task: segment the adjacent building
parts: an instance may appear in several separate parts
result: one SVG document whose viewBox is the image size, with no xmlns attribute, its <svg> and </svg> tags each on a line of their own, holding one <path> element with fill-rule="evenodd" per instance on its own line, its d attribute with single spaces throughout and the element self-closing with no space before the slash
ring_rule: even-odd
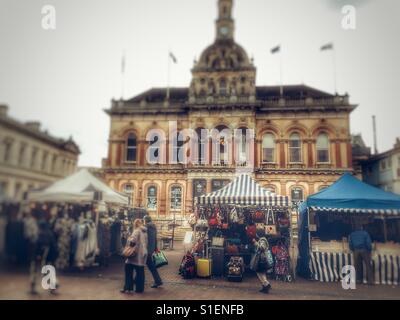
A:
<svg viewBox="0 0 400 320">
<path fill-rule="evenodd" d="M 104 177 L 112 188 L 131 194 L 134 205 L 146 207 L 153 215 L 169 216 L 186 214 L 192 211 L 194 197 L 219 189 L 232 180 L 239 170 L 248 169 L 259 183 L 276 193 L 290 196 L 293 201 L 298 201 L 332 184 L 345 172 L 353 172 L 352 146 L 349 118 L 356 105 L 349 103 L 349 95 L 333 95 L 305 85 L 275 86 L 261 86 L 256 83 L 256 66 L 245 50 L 235 40 L 235 22 L 232 16 L 233 0 L 219 0 L 215 41 L 202 52 L 198 61 L 193 64 L 191 85 L 184 88 L 153 88 L 128 100 L 112 101 L 111 107 L 106 110 L 111 122 L 109 140 L 108 157 L 103 161 Z M 188 151 L 185 145 L 192 142 L 187 139 L 179 140 L 179 133 L 190 129 L 198 133 L 207 130 L 221 133 L 216 142 L 210 134 L 201 136 Z M 196 153 L 196 161 L 189 163 L 179 160 L 178 154 L 183 149 L 183 153 Z M 239 144 L 230 143 L 232 139 L 222 133 L 226 130 L 239 133 L 243 138 Z M 149 154 L 156 155 L 153 162 Z M 171 123 L 177 127 L 171 130 Z"/>
<path fill-rule="evenodd" d="M 8 106 L 0 105 L 0 186 L 6 196 L 17 201 L 23 199 L 25 192 L 34 189 L 43 187 L 76 171 L 78 158 L 80 151 L 75 142 L 71 139 L 65 140 L 51 136 L 48 132 L 41 130 L 41 126 L 39 122 L 31 122 L 23 123 L 12 118 L 8 114 Z"/>
<path fill-rule="evenodd" d="M 396 142 L 391 150 L 378 154 L 372 156 L 367 160 L 362 162 L 362 166 L 363 180 L 368 183 L 383 189 L 387 191 L 395 193 L 400 194 L 400 138 L 397 138 Z"/>
</svg>

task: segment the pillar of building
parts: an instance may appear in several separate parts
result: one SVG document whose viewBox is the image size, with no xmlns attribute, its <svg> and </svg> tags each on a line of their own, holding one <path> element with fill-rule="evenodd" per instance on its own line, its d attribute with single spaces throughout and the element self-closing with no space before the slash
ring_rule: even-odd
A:
<svg viewBox="0 0 400 320">
<path fill-rule="evenodd" d="M 162 180 L 161 182 L 160 197 L 160 202 L 158 207 L 158 211 L 159 215 L 166 215 L 169 208 L 167 208 L 167 197 L 169 197 L 169 195 L 167 195 L 168 192 L 166 184 L 166 180 Z"/>
<path fill-rule="evenodd" d="M 186 199 L 185 204 L 186 202 L 185 208 L 185 212 L 182 214 L 187 214 L 193 211 L 193 179 L 188 179 L 186 185 Z"/>
<path fill-rule="evenodd" d="M 338 168 L 342 168 L 343 164 L 342 166 L 341 148 L 341 144 L 340 140 L 338 140 L 335 142 L 335 146 L 336 162 L 336 167 Z"/>
<path fill-rule="evenodd" d="M 212 192 L 212 181 L 211 179 L 207 179 L 206 190 L 206 192 L 207 194 Z"/>
</svg>

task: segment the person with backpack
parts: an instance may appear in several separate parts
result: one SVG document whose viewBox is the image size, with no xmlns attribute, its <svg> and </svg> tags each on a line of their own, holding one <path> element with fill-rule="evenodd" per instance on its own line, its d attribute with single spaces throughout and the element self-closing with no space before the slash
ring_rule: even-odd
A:
<svg viewBox="0 0 400 320">
<path fill-rule="evenodd" d="M 255 248 L 255 250 L 250 263 L 250 269 L 256 272 L 257 276 L 262 284 L 261 293 L 268 294 L 271 289 L 271 285 L 267 278 L 267 271 L 272 267 L 268 241 L 264 236 L 258 240 L 253 239 L 253 243 Z"/>
</svg>

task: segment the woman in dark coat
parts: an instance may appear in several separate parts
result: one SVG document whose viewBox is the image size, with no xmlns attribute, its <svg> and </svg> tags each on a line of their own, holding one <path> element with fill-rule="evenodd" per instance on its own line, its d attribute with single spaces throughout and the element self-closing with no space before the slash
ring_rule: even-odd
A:
<svg viewBox="0 0 400 320">
<path fill-rule="evenodd" d="M 160 276 L 156 267 L 155 267 L 152 255 L 154 252 L 158 250 L 157 247 L 157 229 L 150 216 L 145 216 L 144 219 L 145 225 L 147 229 L 148 237 L 148 254 L 146 264 L 152 274 L 154 281 L 153 285 L 151 287 L 153 288 L 157 288 L 163 284 Z"/>
</svg>

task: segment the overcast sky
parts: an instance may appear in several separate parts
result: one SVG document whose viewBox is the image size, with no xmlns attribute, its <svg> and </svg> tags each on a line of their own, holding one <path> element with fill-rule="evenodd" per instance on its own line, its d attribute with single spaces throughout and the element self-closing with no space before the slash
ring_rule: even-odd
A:
<svg viewBox="0 0 400 320">
<path fill-rule="evenodd" d="M 125 99 L 153 87 L 165 87 L 167 80 L 168 49 L 172 50 L 178 59 L 178 64 L 173 66 L 171 80 L 172 86 L 188 86 L 191 78 L 190 70 L 194 60 L 215 38 L 214 22 L 217 15 L 216 0 L 0 0 L 0 103 L 9 104 L 11 116 L 23 121 L 40 120 L 53 135 L 68 138 L 71 134 L 81 148 L 80 165 L 100 166 L 102 158 L 106 157 L 109 128 L 109 119 L 102 109 L 110 107 L 110 99 L 121 97 L 121 55 L 125 49 L 127 57 L 126 70 Z M 331 53 L 319 51 L 320 46 L 332 41 L 336 48 L 338 93 L 350 93 L 351 102 L 361 105 L 351 116 L 352 133 L 362 133 L 366 143 L 372 146 L 372 115 L 376 114 L 378 125 L 378 145 L 380 152 L 392 148 L 396 136 L 400 136 L 400 53 L 400 0 L 236 0 L 234 10 L 236 22 L 236 39 L 255 60 L 257 71 L 257 85 L 274 85 L 279 83 L 279 57 L 270 55 L 270 48 L 282 43 L 284 84 L 305 84 L 330 92 L 334 91 L 333 71 Z M 357 9 L 357 30 L 346 31 L 341 28 L 341 7 L 346 4 L 353 4 Z M 56 7 L 56 31 L 46 31 L 41 28 L 41 9 L 46 3 Z"/>
</svg>

